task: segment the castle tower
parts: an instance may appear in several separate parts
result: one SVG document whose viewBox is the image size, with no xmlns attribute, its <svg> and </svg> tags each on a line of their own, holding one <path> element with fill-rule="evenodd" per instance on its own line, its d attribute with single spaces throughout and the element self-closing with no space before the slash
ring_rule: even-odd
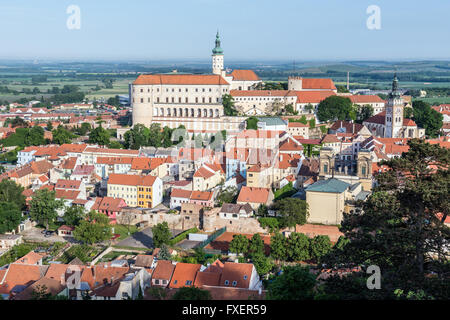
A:
<svg viewBox="0 0 450 320">
<path fill-rule="evenodd" d="M 217 32 L 216 37 L 215 43 L 215 47 L 212 51 L 212 73 L 217 75 L 221 75 L 223 70 L 224 70 L 224 57 L 223 50 L 221 47 L 221 43 L 219 35 L 219 32 Z"/>
<path fill-rule="evenodd" d="M 385 127 L 384 137 L 391 138 L 395 138 L 400 136 L 400 132 L 402 128 L 403 124 L 403 113 L 404 103 L 398 90 L 398 81 L 397 76 L 395 73 L 392 85 L 392 90 L 390 93 L 386 104 Z"/>
<path fill-rule="evenodd" d="M 288 79 L 288 90 L 302 91 L 302 78 L 298 76 L 289 76 Z"/>
</svg>

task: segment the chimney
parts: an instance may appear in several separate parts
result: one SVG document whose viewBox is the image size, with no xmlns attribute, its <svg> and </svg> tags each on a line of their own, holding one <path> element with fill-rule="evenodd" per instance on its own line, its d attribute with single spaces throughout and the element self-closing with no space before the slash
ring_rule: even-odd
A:
<svg viewBox="0 0 450 320">
<path fill-rule="evenodd" d="M 66 284 L 65 277 L 65 273 L 61 274 L 61 276 L 60 281 L 62 286 L 65 286 Z"/>
<path fill-rule="evenodd" d="M 114 278 L 115 277 L 111 276 L 111 278 L 110 282 L 111 280 L 110 284 L 112 285 L 114 280 Z"/>
<path fill-rule="evenodd" d="M 258 290 L 258 294 L 261 295 L 262 294 L 262 290 L 261 286 Z"/>
</svg>

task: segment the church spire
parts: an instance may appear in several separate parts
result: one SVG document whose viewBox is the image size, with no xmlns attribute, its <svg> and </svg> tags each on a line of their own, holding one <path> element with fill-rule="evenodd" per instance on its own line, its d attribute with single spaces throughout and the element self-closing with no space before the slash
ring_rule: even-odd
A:
<svg viewBox="0 0 450 320">
<path fill-rule="evenodd" d="M 391 97 L 396 97 L 400 96 L 400 94 L 398 90 L 398 83 L 397 72 L 395 72 L 394 77 L 392 84 L 392 90 L 390 94 Z"/>
<path fill-rule="evenodd" d="M 223 49 L 221 47 L 221 42 L 219 34 L 219 31 L 217 31 L 215 43 L 215 47 L 212 51 L 214 55 L 223 55 Z"/>
</svg>

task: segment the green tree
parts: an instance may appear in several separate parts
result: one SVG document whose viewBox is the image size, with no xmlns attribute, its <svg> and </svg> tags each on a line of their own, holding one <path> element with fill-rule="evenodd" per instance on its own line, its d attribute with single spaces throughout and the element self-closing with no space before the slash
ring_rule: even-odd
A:
<svg viewBox="0 0 450 320">
<path fill-rule="evenodd" d="M 211 295 L 209 291 L 197 288 L 198 287 L 182 287 L 172 296 L 172 300 L 212 300 Z"/>
<path fill-rule="evenodd" d="M 49 224 L 54 222 L 58 216 L 57 210 L 63 208 L 64 204 L 63 200 L 59 200 L 55 198 L 55 192 L 47 189 L 42 189 L 36 191 L 30 203 L 30 217 L 41 225 L 45 226 L 48 231 Z"/>
<path fill-rule="evenodd" d="M 52 121 L 50 120 L 48 120 L 46 127 L 47 130 L 52 131 L 53 127 Z"/>
<path fill-rule="evenodd" d="M 30 129 L 25 137 L 25 144 L 28 146 L 36 146 L 43 145 L 45 144 L 44 133 L 44 129 L 41 127 L 36 125 Z"/>
<path fill-rule="evenodd" d="M 269 228 L 269 232 L 272 233 L 278 230 L 279 228 L 279 222 L 277 218 L 273 217 L 262 217 L 258 219 L 259 222 L 261 227 L 264 228 Z"/>
<path fill-rule="evenodd" d="M 52 137 L 53 142 L 54 142 L 60 145 L 68 143 L 71 143 L 72 139 L 75 138 L 75 135 L 74 135 L 69 131 L 66 129 L 61 125 L 60 124 L 57 128 L 52 131 L 52 133 L 53 139 Z"/>
<path fill-rule="evenodd" d="M 346 86 L 342 85 L 336 85 L 337 91 L 339 93 L 349 93 L 349 91 Z"/>
<path fill-rule="evenodd" d="M 285 113 L 288 115 L 297 115 L 298 113 L 299 112 L 295 110 L 293 104 L 287 104 L 284 109 L 285 109 Z"/>
<path fill-rule="evenodd" d="M 155 248 L 161 248 L 162 245 L 165 244 L 167 245 L 172 236 L 168 225 L 167 222 L 163 222 L 156 225 L 152 228 L 153 238 L 153 243 Z"/>
<path fill-rule="evenodd" d="M 274 265 L 270 259 L 263 254 L 261 253 L 256 253 L 251 255 L 251 260 L 255 267 L 257 272 L 258 272 L 259 276 L 263 276 L 267 274 L 273 269 Z"/>
<path fill-rule="evenodd" d="M 271 237 L 270 252 L 271 256 L 276 259 L 279 260 L 287 260 L 288 256 L 287 255 L 287 241 L 286 237 L 282 234 L 280 233 L 276 233 L 275 235 Z"/>
<path fill-rule="evenodd" d="M 104 146 L 104 145 L 108 145 L 110 142 L 110 136 L 109 132 L 100 125 L 89 133 L 89 142 L 91 143 L 95 143 Z"/>
<path fill-rule="evenodd" d="M 405 107 L 404 110 L 404 115 L 403 113 L 404 118 L 411 119 L 413 118 L 413 108 L 409 107 Z"/>
<path fill-rule="evenodd" d="M 84 207 L 78 206 L 71 206 L 67 208 L 66 209 L 63 218 L 64 221 L 66 225 L 75 227 L 76 226 L 81 222 L 81 220 L 85 218 L 86 214 Z"/>
<path fill-rule="evenodd" d="M 0 202 L 0 235 L 6 232 L 10 232 L 16 229 L 23 219 L 22 217 L 22 213 L 18 206 L 13 202 Z"/>
<path fill-rule="evenodd" d="M 297 224 L 302 225 L 306 223 L 308 215 L 307 204 L 305 200 L 294 198 L 284 198 L 275 202 L 273 206 L 279 216 L 280 226 L 283 227 L 295 227 Z"/>
<path fill-rule="evenodd" d="M 172 138 L 172 132 L 175 130 L 168 127 L 166 125 L 163 129 L 162 135 L 163 137 L 163 141 L 162 145 L 164 148 L 168 148 L 172 146 L 173 145 Z"/>
<path fill-rule="evenodd" d="M 356 106 L 357 109 L 356 122 L 362 124 L 362 123 L 373 115 L 374 111 L 373 107 L 371 105 L 367 104 L 360 107 Z"/>
<path fill-rule="evenodd" d="M 77 127 L 76 131 L 79 135 L 84 136 L 93 129 L 92 128 L 90 124 L 91 123 L 83 122 L 80 127 Z"/>
<path fill-rule="evenodd" d="M 162 244 L 158 253 L 158 259 L 161 260 L 170 260 L 171 256 L 169 249 L 166 244 Z"/>
<path fill-rule="evenodd" d="M 316 236 L 310 240 L 310 255 L 312 259 L 314 259 L 319 262 L 321 261 L 321 258 L 330 252 L 332 248 L 332 244 L 328 235 L 318 235 Z"/>
<path fill-rule="evenodd" d="M 124 145 L 118 141 L 112 141 L 108 144 L 108 148 L 115 149 L 123 149 L 124 147 Z"/>
<path fill-rule="evenodd" d="M 26 199 L 23 194 L 24 188 L 18 184 L 11 180 L 4 179 L 0 183 L 0 202 L 4 202 L 15 203 L 19 209 L 19 210 L 23 210 L 25 207 L 25 203 Z"/>
<path fill-rule="evenodd" d="M 95 211 L 90 211 L 87 215 L 86 219 L 82 219 L 76 227 L 73 233 L 75 239 L 84 243 L 85 244 L 92 244 L 99 243 L 106 240 L 111 239 L 112 235 L 112 230 L 109 219 L 105 214 L 99 213 Z"/>
<path fill-rule="evenodd" d="M 261 217 L 266 217 L 268 214 L 268 209 L 267 205 L 263 204 L 261 204 L 258 208 L 256 214 Z"/>
<path fill-rule="evenodd" d="M 235 107 L 234 103 L 234 99 L 230 94 L 226 94 L 222 96 L 222 102 L 224 110 L 224 115 L 227 116 L 236 116 L 238 113 Z"/>
<path fill-rule="evenodd" d="M 410 149 L 400 157 L 381 162 L 382 165 L 386 165 L 390 170 L 376 175 L 377 186 L 373 193 L 363 205 L 364 214 L 352 213 L 344 215 L 341 230 L 349 240 L 333 263 L 337 264 L 343 262 L 356 265 L 378 265 L 383 272 L 383 286 L 392 292 L 396 289 L 410 291 L 425 290 L 426 294 L 439 298 L 449 298 L 448 282 L 444 280 L 448 270 L 448 253 L 445 248 L 449 244 L 450 230 L 444 223 L 450 208 L 448 193 L 450 181 L 448 168 L 450 159 L 450 150 L 436 145 L 431 145 L 420 140 L 414 139 L 408 142 Z M 434 273 L 434 277 L 427 276 Z"/>
<path fill-rule="evenodd" d="M 354 108 L 352 103 L 350 99 L 346 97 L 336 96 L 330 96 L 320 102 L 318 106 L 317 115 L 320 121 L 325 121 L 348 120 L 355 120 Z"/>
<path fill-rule="evenodd" d="M 439 133 L 443 125 L 443 115 L 435 110 L 431 108 L 430 104 L 422 101 L 413 101 L 412 108 L 413 106 L 413 119 L 420 128 L 425 128 L 426 135 L 432 137 L 436 137 Z"/>
<path fill-rule="evenodd" d="M 197 262 L 197 263 L 204 264 L 206 261 L 206 254 L 203 248 L 199 247 L 198 247 L 194 249 L 194 257 Z"/>
<path fill-rule="evenodd" d="M 316 284 L 315 275 L 311 274 L 307 267 L 297 266 L 287 266 L 283 268 L 283 273 L 275 278 L 268 286 L 267 300 L 312 300 L 314 297 L 314 288 Z"/>
<path fill-rule="evenodd" d="M 163 139 L 163 133 L 161 129 L 161 127 L 159 123 L 152 123 L 149 129 L 149 135 L 148 142 L 148 146 L 159 147 L 163 146 L 162 145 Z"/>
<path fill-rule="evenodd" d="M 249 241 L 247 237 L 241 234 L 236 234 L 238 235 L 234 235 L 232 241 L 230 242 L 229 249 L 230 252 L 238 254 L 242 253 L 246 254 L 248 252 L 249 248 Z"/>
<path fill-rule="evenodd" d="M 252 116 L 246 119 L 246 128 L 247 130 L 252 129 L 256 130 L 258 129 L 257 127 L 258 119 L 256 117 Z"/>
<path fill-rule="evenodd" d="M 148 144 L 150 134 L 150 130 L 142 124 L 136 124 L 133 128 L 127 131 L 124 136 L 125 143 L 125 147 L 129 149 L 132 149 L 137 150 L 141 147 L 143 146 L 147 146 Z"/>
<path fill-rule="evenodd" d="M 263 256 L 265 251 L 264 248 L 264 243 L 261 237 L 258 233 L 255 233 L 252 237 L 249 243 L 248 250 L 250 255 L 261 254 L 263 254 Z"/>
<path fill-rule="evenodd" d="M 300 233 L 292 232 L 287 240 L 287 255 L 291 261 L 305 261 L 310 259 L 310 241 L 308 237 L 304 234 Z"/>
</svg>

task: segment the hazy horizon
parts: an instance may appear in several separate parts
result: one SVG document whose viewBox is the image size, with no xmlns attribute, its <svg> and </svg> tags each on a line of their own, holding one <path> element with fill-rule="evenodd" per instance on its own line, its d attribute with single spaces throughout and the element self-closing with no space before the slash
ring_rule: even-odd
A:
<svg viewBox="0 0 450 320">
<path fill-rule="evenodd" d="M 375 1 L 371 0 L 347 1 L 323 0 L 317 3 L 306 0 L 290 0 L 278 1 L 230 0 L 221 2 L 214 0 L 129 1 L 43 0 L 33 3 L 26 0 L 3 0 L 0 6 L 0 28 L 5 31 L 1 37 L 0 59 L 28 60 L 111 61 L 209 61 L 215 38 L 216 30 L 220 31 L 226 61 L 299 61 L 397 61 L 450 60 L 450 44 L 447 40 L 450 26 L 447 14 L 450 10 L 450 1 L 436 0 L 425 4 L 420 0 Z M 371 4 L 380 7 L 380 30 L 370 30 L 366 23 L 370 16 L 366 11 Z M 67 23 L 74 11 L 67 11 L 72 4 L 80 9 L 79 29 L 69 29 Z"/>
</svg>

